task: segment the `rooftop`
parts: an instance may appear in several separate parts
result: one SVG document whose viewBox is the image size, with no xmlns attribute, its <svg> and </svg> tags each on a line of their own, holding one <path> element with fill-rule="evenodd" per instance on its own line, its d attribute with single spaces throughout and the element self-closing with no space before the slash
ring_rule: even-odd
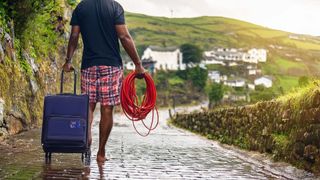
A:
<svg viewBox="0 0 320 180">
<path fill-rule="evenodd" d="M 147 48 L 149 48 L 153 51 L 168 52 L 172 52 L 177 50 L 178 49 L 180 48 L 178 47 L 173 47 L 175 46 L 170 47 L 166 47 L 154 46 L 150 46 Z"/>
</svg>

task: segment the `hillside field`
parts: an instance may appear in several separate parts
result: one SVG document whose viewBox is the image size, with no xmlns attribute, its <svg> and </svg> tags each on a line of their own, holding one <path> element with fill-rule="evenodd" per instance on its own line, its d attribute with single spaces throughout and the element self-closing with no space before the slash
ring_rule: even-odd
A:
<svg viewBox="0 0 320 180">
<path fill-rule="evenodd" d="M 194 44 L 200 47 L 204 50 L 209 50 L 215 47 L 254 48 L 264 48 L 268 50 L 268 62 L 261 65 L 263 74 L 270 75 L 276 79 L 275 85 L 283 87 L 284 91 L 289 91 L 298 84 L 297 80 L 302 76 L 317 77 L 320 73 L 320 38 L 312 36 L 295 34 L 278 30 L 275 30 L 238 20 L 221 17 L 176 18 L 154 17 L 140 14 L 126 12 L 127 24 L 141 54 L 144 48 L 150 45 L 165 46 L 179 46 L 185 43 L 189 43 Z"/>
</svg>

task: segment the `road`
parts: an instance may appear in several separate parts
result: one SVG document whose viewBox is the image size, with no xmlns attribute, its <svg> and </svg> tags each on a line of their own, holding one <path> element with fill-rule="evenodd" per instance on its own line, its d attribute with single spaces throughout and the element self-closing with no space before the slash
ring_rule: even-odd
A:
<svg viewBox="0 0 320 180">
<path fill-rule="evenodd" d="M 15 146 L 16 152 L 9 151 L 4 145 L 0 145 L 0 152 L 7 154 L 6 158 L 0 158 L 0 173 L 1 177 L 13 177 L 40 179 L 147 179 L 307 179 L 315 179 L 313 175 L 301 170 L 296 169 L 285 163 L 274 163 L 267 157 L 258 153 L 254 153 L 243 151 L 233 147 L 222 145 L 186 131 L 173 127 L 167 124 L 167 120 L 169 116 L 168 110 L 164 109 L 160 111 L 160 125 L 151 135 L 145 138 L 137 135 L 132 126 L 131 122 L 126 119 L 122 114 L 115 114 L 115 124 L 107 146 L 107 157 L 111 159 L 100 167 L 95 161 L 98 144 L 98 130 L 100 114 L 97 110 L 95 114 L 93 134 L 92 159 L 90 166 L 85 167 L 80 160 L 80 155 L 69 155 L 63 154 L 53 155 L 53 160 L 51 165 L 45 165 L 43 162 L 43 154 L 39 144 L 40 131 L 36 130 L 31 133 L 24 135 L 20 135 L 8 142 L 6 146 L 10 147 Z M 29 150 L 19 150 L 19 147 L 29 147 Z M 26 139 L 21 141 L 19 145 L 11 145 L 17 143 L 18 139 Z M 9 162 L 10 172 L 7 166 L 3 166 L 5 162 Z M 143 130 L 140 125 L 139 130 Z M 10 161 L 14 157 L 15 161 Z"/>
</svg>

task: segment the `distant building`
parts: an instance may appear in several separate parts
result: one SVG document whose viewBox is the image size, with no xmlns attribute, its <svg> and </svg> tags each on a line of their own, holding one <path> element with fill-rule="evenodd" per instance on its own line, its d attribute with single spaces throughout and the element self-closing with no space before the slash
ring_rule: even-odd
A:
<svg viewBox="0 0 320 180">
<path fill-rule="evenodd" d="M 248 72 L 249 77 L 250 76 L 253 76 L 258 74 L 257 70 L 258 71 L 257 67 L 258 69 L 257 65 L 255 65 L 249 64 L 251 65 L 247 65 L 246 68 Z"/>
<path fill-rule="evenodd" d="M 251 90 L 255 90 L 255 85 L 253 84 L 248 84 L 248 88 Z"/>
<path fill-rule="evenodd" d="M 217 60 L 213 58 L 208 57 L 206 58 L 205 59 L 203 62 L 208 65 L 211 64 L 216 64 L 225 66 L 226 64 L 222 61 Z"/>
<path fill-rule="evenodd" d="M 133 62 L 131 61 L 124 64 L 125 69 L 130 70 L 135 70 L 135 66 Z"/>
<path fill-rule="evenodd" d="M 263 49 L 259 49 L 253 48 L 254 49 L 250 49 L 247 53 L 248 56 L 250 60 L 249 61 L 260 63 L 258 62 L 267 62 L 267 50 Z"/>
<path fill-rule="evenodd" d="M 264 77 L 257 78 L 254 82 L 254 83 L 256 86 L 261 85 L 262 85 L 267 88 L 271 88 L 273 85 L 273 81 L 271 77 L 267 76 L 262 76 Z"/>
<path fill-rule="evenodd" d="M 223 96 L 223 100 L 226 101 L 236 102 L 243 101 L 247 101 L 247 96 L 245 95 L 240 95 L 230 94 L 226 94 Z"/>
<path fill-rule="evenodd" d="M 157 70 L 184 70 L 187 66 L 182 62 L 183 58 L 183 54 L 181 52 L 179 48 L 173 47 L 164 48 L 164 47 L 149 46 L 144 52 L 142 59 L 152 59 L 155 63 L 154 68 Z"/>
<path fill-rule="evenodd" d="M 248 75 L 256 75 L 257 74 L 257 70 L 255 69 L 251 69 L 249 70 L 248 71 Z"/>
<path fill-rule="evenodd" d="M 149 72 L 154 73 L 155 67 L 155 65 L 156 61 L 154 61 L 151 59 L 142 59 L 141 61 L 144 68 L 149 71 Z M 135 70 L 135 66 L 133 62 L 131 60 L 130 62 L 126 62 L 124 65 L 125 69 L 130 70 Z"/>
<path fill-rule="evenodd" d="M 155 67 L 156 61 L 155 61 L 151 58 L 149 59 L 142 59 L 142 63 L 143 67 L 153 74 L 155 71 Z"/>
<path fill-rule="evenodd" d="M 245 87 L 246 85 L 246 81 L 243 79 L 236 79 L 234 80 L 228 80 L 224 82 L 224 85 L 232 87 Z"/>
<path fill-rule="evenodd" d="M 218 64 L 232 66 L 236 66 L 239 64 L 236 62 L 244 62 L 253 64 L 257 64 L 261 62 L 266 62 L 267 60 L 267 50 L 263 49 L 258 49 L 254 48 L 249 50 L 246 53 L 243 49 L 227 48 L 217 48 L 211 51 L 205 51 L 204 54 L 204 62 L 207 64 Z"/>
<path fill-rule="evenodd" d="M 221 81 L 221 76 L 219 71 L 209 71 L 208 75 L 209 79 L 213 81 L 213 82 L 220 83 Z"/>
<path fill-rule="evenodd" d="M 238 66 L 238 63 L 236 62 L 229 62 L 227 65 L 231 67 L 236 66 Z"/>
</svg>

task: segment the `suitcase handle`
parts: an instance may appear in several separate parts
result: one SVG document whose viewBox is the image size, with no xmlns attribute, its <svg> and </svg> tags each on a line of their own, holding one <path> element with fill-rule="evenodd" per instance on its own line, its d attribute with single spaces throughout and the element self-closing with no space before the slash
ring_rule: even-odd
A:
<svg viewBox="0 0 320 180">
<path fill-rule="evenodd" d="M 76 88 L 77 80 L 77 71 L 75 70 L 73 70 L 74 76 L 74 94 L 75 96 L 77 92 Z M 62 70 L 61 75 L 60 89 L 60 93 L 63 94 L 63 86 L 64 82 L 63 84 L 64 76 L 64 72 L 66 71 Z"/>
</svg>

